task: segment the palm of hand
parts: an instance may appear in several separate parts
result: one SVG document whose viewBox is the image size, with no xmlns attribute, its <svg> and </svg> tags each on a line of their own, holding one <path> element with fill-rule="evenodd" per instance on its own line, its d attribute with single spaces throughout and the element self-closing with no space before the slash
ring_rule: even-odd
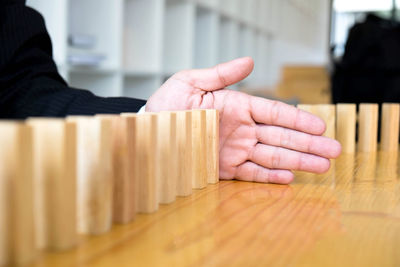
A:
<svg viewBox="0 0 400 267">
<path fill-rule="evenodd" d="M 336 157 L 340 152 L 340 146 L 336 141 L 318 136 L 324 132 L 324 123 L 316 117 L 304 112 L 300 112 L 293 107 L 277 102 L 253 97 L 243 93 L 229 90 L 223 88 L 239 81 L 245 77 L 251 72 L 252 66 L 246 66 L 246 62 L 239 66 L 220 65 L 212 69 L 206 70 L 183 71 L 170 78 L 149 100 L 146 106 L 146 110 L 155 112 L 163 110 L 216 109 L 220 111 L 220 178 L 225 179 L 237 179 L 249 181 L 283 183 L 290 183 L 293 178 L 292 170 L 301 170 L 315 172 L 325 172 L 329 167 L 329 162 L 326 158 Z"/>
</svg>

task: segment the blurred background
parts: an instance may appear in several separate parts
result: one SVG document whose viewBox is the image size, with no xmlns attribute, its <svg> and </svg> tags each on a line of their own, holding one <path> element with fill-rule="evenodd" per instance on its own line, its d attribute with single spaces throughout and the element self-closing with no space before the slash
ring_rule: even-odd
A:
<svg viewBox="0 0 400 267">
<path fill-rule="evenodd" d="M 372 99 L 376 102 L 392 97 L 396 90 L 400 67 L 399 46 L 400 28 L 396 21 L 400 0 L 101 0 L 28 0 L 27 4 L 43 14 L 52 39 L 54 56 L 60 72 L 71 86 L 88 89 L 101 96 L 127 96 L 146 99 L 173 73 L 186 69 L 207 67 L 242 56 L 252 56 L 255 61 L 255 71 L 247 80 L 231 88 L 256 95 L 283 100 L 290 103 L 366 102 Z"/>
</svg>

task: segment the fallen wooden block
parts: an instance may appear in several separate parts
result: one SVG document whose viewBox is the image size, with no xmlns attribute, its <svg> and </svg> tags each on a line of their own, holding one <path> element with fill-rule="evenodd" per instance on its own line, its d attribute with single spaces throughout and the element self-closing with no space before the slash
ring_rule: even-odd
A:
<svg viewBox="0 0 400 267">
<path fill-rule="evenodd" d="M 156 148 L 157 146 L 157 115 L 153 113 L 144 113 L 137 116 L 137 131 L 136 138 L 137 150 L 136 155 L 137 165 L 138 189 L 138 212 L 147 213 L 151 213 L 157 211 L 159 206 L 158 183 L 156 172 L 157 154 Z"/>
<path fill-rule="evenodd" d="M 68 249 L 76 245 L 77 241 L 76 212 L 77 214 L 76 191 L 76 150 L 77 146 L 76 139 L 76 126 L 72 123 L 66 122 L 60 119 L 28 119 L 27 123 L 32 126 L 33 130 L 34 150 L 34 177 L 36 229 L 37 247 L 55 250 L 63 250 Z"/>
<path fill-rule="evenodd" d="M 193 110 L 192 113 L 192 158 L 193 162 L 192 177 L 192 185 L 194 189 L 201 189 L 206 187 L 208 182 L 207 173 L 207 162 L 206 153 L 207 153 L 205 144 L 207 143 L 206 128 L 206 110 Z"/>
<path fill-rule="evenodd" d="M 215 184 L 219 182 L 219 110 L 206 110 L 206 127 L 207 143 L 206 148 L 207 152 L 207 171 L 208 183 Z"/>
<path fill-rule="evenodd" d="M 0 266 L 17 265 L 25 265 L 34 259 L 36 252 L 36 246 L 34 238 L 34 220 L 33 205 L 34 201 L 33 194 L 33 149 L 32 130 L 29 126 L 11 122 L 0 122 L 0 207 Z"/>
<path fill-rule="evenodd" d="M 337 140 L 341 143 L 342 147 L 342 153 L 355 153 L 356 135 L 356 104 L 337 104 L 336 115 L 337 119 L 336 126 L 336 136 Z"/>
<path fill-rule="evenodd" d="M 378 104 L 360 104 L 358 134 L 359 138 L 358 143 L 358 152 L 377 152 L 377 142 L 378 120 Z"/>
<path fill-rule="evenodd" d="M 380 147 L 382 151 L 398 151 L 399 142 L 399 138 L 400 108 L 400 104 L 393 104 L 385 103 L 382 105 L 381 128 L 381 136 L 380 134 L 381 142 L 381 147 Z"/>
<path fill-rule="evenodd" d="M 112 130 L 111 132 L 112 122 L 111 118 L 99 117 L 69 117 L 68 121 L 76 124 L 77 130 L 77 142 L 78 146 L 77 157 L 77 182 L 78 194 L 77 198 L 78 204 L 78 233 L 98 235 L 106 232 L 111 228 L 112 220 L 113 183 L 112 172 Z"/>
<path fill-rule="evenodd" d="M 179 165 L 177 181 L 177 196 L 188 196 L 192 194 L 192 177 L 193 173 L 192 170 L 193 166 L 192 155 L 192 111 L 178 111 L 177 114 L 177 153 Z"/>
</svg>

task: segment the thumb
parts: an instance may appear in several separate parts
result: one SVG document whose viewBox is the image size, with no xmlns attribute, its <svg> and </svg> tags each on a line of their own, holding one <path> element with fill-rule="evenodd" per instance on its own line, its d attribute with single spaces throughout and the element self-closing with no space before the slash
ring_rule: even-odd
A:
<svg viewBox="0 0 400 267">
<path fill-rule="evenodd" d="M 197 88 L 207 91 L 212 91 L 221 89 L 239 82 L 248 77 L 253 70 L 254 66 L 254 62 L 252 58 L 248 57 L 240 58 L 225 63 L 219 64 L 211 68 L 205 69 L 199 69 L 183 71 L 176 74 L 174 78 L 181 80 L 188 83 Z"/>
</svg>

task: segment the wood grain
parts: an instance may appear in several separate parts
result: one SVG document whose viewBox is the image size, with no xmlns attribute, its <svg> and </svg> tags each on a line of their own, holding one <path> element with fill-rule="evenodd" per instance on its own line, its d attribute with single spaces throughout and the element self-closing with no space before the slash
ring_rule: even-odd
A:
<svg viewBox="0 0 400 267">
<path fill-rule="evenodd" d="M 176 131 L 176 113 L 170 112 L 162 112 L 157 115 L 158 117 L 157 153 L 160 155 L 157 161 L 156 168 L 158 179 L 160 181 L 158 185 L 159 197 L 160 204 L 168 204 L 175 201 L 177 194 L 177 183 L 178 167 L 177 154 Z"/>
<path fill-rule="evenodd" d="M 138 191 L 136 172 L 136 138 L 135 138 L 137 127 L 136 114 L 121 114 L 121 117 L 115 120 L 113 124 L 114 133 L 113 138 L 113 174 L 114 178 L 113 211 L 113 221 L 116 223 L 130 223 L 135 217 L 137 212 L 136 207 Z"/>
<path fill-rule="evenodd" d="M 137 167 L 138 187 L 138 212 L 147 213 L 151 213 L 157 211 L 159 207 L 158 183 L 157 176 L 155 171 L 158 157 L 156 149 L 157 147 L 157 134 L 158 130 L 157 125 L 157 115 L 150 113 L 145 113 L 137 116 L 138 127 L 136 137 L 137 150 L 136 153 Z"/>
<path fill-rule="evenodd" d="M 136 214 L 137 188 L 135 172 L 136 167 L 135 164 L 136 142 L 135 138 L 136 130 L 136 114 L 122 114 L 121 116 L 117 115 L 97 115 L 101 118 L 110 118 L 112 121 L 112 141 L 113 189 L 113 205 L 112 209 L 113 213 L 113 223 L 127 223 L 133 220 Z"/>
<path fill-rule="evenodd" d="M 76 124 L 59 119 L 28 119 L 27 123 L 32 126 L 33 130 L 34 148 L 34 179 L 36 239 L 38 248 L 45 248 L 55 250 L 66 250 L 76 245 L 77 241 L 77 234 L 76 219 L 77 207 L 76 198 L 77 192 L 76 177 L 77 163 L 76 150 L 77 146 L 76 133 Z"/>
<path fill-rule="evenodd" d="M 336 136 L 337 140 L 341 143 L 342 147 L 342 153 L 355 153 L 356 143 L 356 104 L 337 104 L 336 109 Z"/>
<path fill-rule="evenodd" d="M 380 148 L 384 151 L 398 151 L 399 143 L 399 135 L 400 113 L 400 104 L 393 104 L 385 103 L 382 105 L 381 128 L 381 144 Z"/>
<path fill-rule="evenodd" d="M 324 136 L 334 139 L 335 139 L 336 135 L 336 107 L 335 105 L 327 104 L 319 104 L 314 106 L 314 114 L 319 117 L 325 122 L 326 126 L 326 130 L 324 134 Z"/>
<path fill-rule="evenodd" d="M 214 184 L 219 182 L 219 110 L 206 110 L 206 125 L 207 143 L 206 147 L 207 159 L 207 171 L 208 183 Z"/>
<path fill-rule="evenodd" d="M 388 181 L 382 169 L 397 167 L 398 159 L 396 154 L 378 153 L 376 162 L 395 162 L 395 165 L 377 165 L 374 172 L 373 180 L 354 180 L 355 173 L 366 158 L 359 158 L 361 154 L 346 155 L 336 161 L 336 170 L 334 177 L 322 176 L 318 179 L 305 181 L 302 176 L 296 177 L 296 183 L 286 186 L 228 181 L 222 181 L 216 185 L 210 185 L 204 190 L 195 190 L 192 196 L 185 198 L 178 198 L 174 204 L 161 207 L 158 213 L 150 215 L 138 215 L 134 223 L 116 227 L 108 234 L 83 241 L 80 248 L 61 255 L 46 255 L 33 266 L 69 266 L 74 265 L 99 266 L 306 266 L 399 266 L 400 256 L 397 252 L 400 229 L 400 202 L 398 173 Z M 333 177 L 335 183 L 327 183 Z"/>
<path fill-rule="evenodd" d="M 302 110 L 317 116 L 321 118 L 325 122 L 326 126 L 326 130 L 324 134 L 323 135 L 327 137 L 335 139 L 336 133 L 336 107 L 335 105 L 325 104 L 311 105 L 305 104 L 300 104 L 296 107 Z"/>
<path fill-rule="evenodd" d="M 312 114 L 315 114 L 315 105 L 307 104 L 299 104 L 298 103 L 297 108 Z"/>
<path fill-rule="evenodd" d="M 177 141 L 178 167 L 177 190 L 177 196 L 188 196 L 192 194 L 192 170 L 193 166 L 192 155 L 192 111 L 178 111 L 177 114 Z"/>
<path fill-rule="evenodd" d="M 208 182 L 207 173 L 207 167 L 206 148 L 205 144 L 207 143 L 206 128 L 206 110 L 193 110 L 192 113 L 192 158 L 193 162 L 192 177 L 192 185 L 194 189 L 201 189 L 206 187 Z"/>
<path fill-rule="evenodd" d="M 358 143 L 358 152 L 377 152 L 377 143 L 378 121 L 378 104 L 360 104 L 359 109 L 359 121 L 358 134 L 359 138 Z"/>
<path fill-rule="evenodd" d="M 31 127 L 17 123 L 4 122 L 0 122 L 0 161 L 2 164 L 0 166 L 0 266 L 13 265 L 23 265 L 28 263 L 33 260 L 36 254 L 36 246 L 34 238 L 35 235 L 33 207 L 33 154 L 33 139 Z"/>
<path fill-rule="evenodd" d="M 112 133 L 111 128 L 113 119 L 104 117 L 69 117 L 67 120 L 77 125 L 77 183 L 78 194 L 77 198 L 78 204 L 78 229 L 79 233 L 96 235 L 105 233 L 111 228 L 112 216 L 113 183 L 112 168 Z"/>
</svg>

